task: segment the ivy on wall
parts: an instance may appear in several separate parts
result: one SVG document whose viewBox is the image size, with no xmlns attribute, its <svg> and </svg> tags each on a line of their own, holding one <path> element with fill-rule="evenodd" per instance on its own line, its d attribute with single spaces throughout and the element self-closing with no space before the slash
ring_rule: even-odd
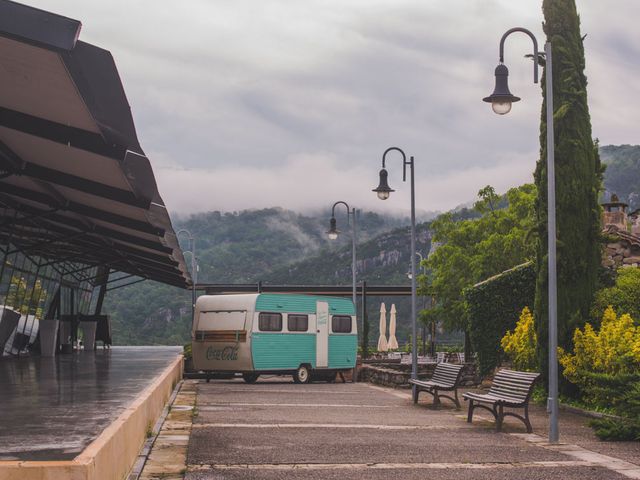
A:
<svg viewBox="0 0 640 480">
<path fill-rule="evenodd" d="M 524 307 L 533 305 L 535 293 L 536 274 L 533 263 L 529 262 L 513 268 L 466 289 L 464 293 L 468 311 L 469 325 L 469 334 L 473 349 L 477 355 L 480 374 L 484 376 L 490 373 L 495 367 L 499 366 L 503 357 L 501 346 L 501 340 L 508 330 L 513 330 Z"/>
</svg>

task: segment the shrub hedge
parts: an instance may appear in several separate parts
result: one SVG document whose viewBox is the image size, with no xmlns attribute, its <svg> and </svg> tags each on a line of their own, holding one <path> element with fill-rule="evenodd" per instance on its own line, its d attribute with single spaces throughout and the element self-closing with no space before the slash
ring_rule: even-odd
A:
<svg viewBox="0 0 640 480">
<path fill-rule="evenodd" d="M 502 358 L 501 340 L 508 330 L 513 330 L 521 312 L 525 306 L 532 306 L 534 301 L 536 276 L 533 261 L 513 268 L 466 289 L 464 293 L 469 319 L 468 330 L 473 349 L 477 354 L 480 374 L 484 376 L 500 365 Z"/>
</svg>

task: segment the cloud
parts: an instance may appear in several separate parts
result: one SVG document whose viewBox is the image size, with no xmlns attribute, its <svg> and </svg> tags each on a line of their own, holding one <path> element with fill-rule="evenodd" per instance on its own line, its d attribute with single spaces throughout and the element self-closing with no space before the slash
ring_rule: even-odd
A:
<svg viewBox="0 0 640 480">
<path fill-rule="evenodd" d="M 280 207 L 297 210 L 316 210 L 320 208 L 328 208 L 336 201 L 345 200 L 354 208 L 408 214 L 410 195 L 409 185 L 402 182 L 402 170 L 400 161 L 395 166 L 389 157 L 389 183 L 397 191 L 385 202 L 380 201 L 371 190 L 377 185 L 379 164 L 372 162 L 370 168 L 344 164 L 331 155 L 318 154 L 290 158 L 285 165 L 268 168 L 252 166 L 229 166 L 218 169 L 186 169 L 168 166 L 155 169 L 160 189 L 164 194 L 164 200 L 171 210 L 180 213 L 219 210 L 226 211 L 256 208 Z M 501 193 L 512 186 L 532 181 L 531 173 L 536 165 L 528 154 L 503 159 L 499 164 L 485 168 L 477 167 L 452 172 L 423 175 L 416 182 L 416 208 L 423 212 L 447 209 L 473 199 L 478 190 L 490 183 Z M 427 165 L 415 160 L 416 171 L 424 170 Z"/>
<path fill-rule="evenodd" d="M 501 190 L 530 179 L 537 156 L 541 99 L 540 86 L 532 83 L 529 39 L 522 34 L 510 36 L 505 49 L 512 91 L 522 98 L 507 117 L 496 116 L 480 99 L 491 92 L 500 36 L 511 26 L 526 26 L 543 42 L 541 0 L 501 0 L 429 2 L 422 0 L 254 0 L 250 1 L 192 0 L 185 2 L 154 0 L 91 2 L 84 0 L 25 0 L 33 5 L 83 21 L 82 39 L 113 51 L 129 100 L 141 142 L 153 164 L 168 208 L 175 211 L 248 208 L 274 204 L 300 211 L 344 195 L 372 208 L 403 211 L 409 199 L 404 187 L 385 206 L 368 196 L 383 150 L 395 144 L 416 158 L 419 209 L 448 209 L 471 199 L 483 184 L 491 183 Z M 577 1 L 585 41 L 588 88 L 594 135 L 603 143 L 640 143 L 636 120 L 640 105 L 635 22 L 640 16 L 640 1 L 614 0 L 607 2 Z"/>
</svg>

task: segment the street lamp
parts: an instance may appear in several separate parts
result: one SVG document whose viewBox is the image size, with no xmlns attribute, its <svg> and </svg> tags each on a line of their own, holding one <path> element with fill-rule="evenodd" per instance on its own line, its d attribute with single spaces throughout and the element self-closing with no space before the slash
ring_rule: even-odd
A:
<svg viewBox="0 0 640 480">
<path fill-rule="evenodd" d="M 340 232 L 337 228 L 335 216 L 335 209 L 337 205 L 341 204 L 345 206 L 347 210 L 347 219 L 348 223 L 351 216 L 352 236 L 352 298 L 355 308 L 356 302 L 356 208 L 351 209 L 347 203 L 343 201 L 338 201 L 333 204 L 331 213 L 330 226 L 329 230 L 326 232 L 330 240 L 336 240 Z"/>
<path fill-rule="evenodd" d="M 394 190 L 389 187 L 387 178 L 388 176 L 385 163 L 387 154 L 392 151 L 398 152 L 402 155 L 403 165 L 403 181 L 406 181 L 407 164 L 410 167 L 411 207 L 411 233 L 410 252 L 416 252 L 415 215 L 415 191 L 414 168 L 414 158 L 412 155 L 408 161 L 404 151 L 397 147 L 390 147 L 383 153 L 382 160 L 382 168 L 379 173 L 379 185 L 373 190 L 381 200 L 386 200 Z M 416 305 L 416 264 L 415 259 L 416 255 L 411 255 L 411 309 L 412 331 L 412 366 L 411 379 L 417 379 L 417 328 Z M 417 394 L 416 385 L 412 383 L 412 391 L 414 400 Z"/>
<path fill-rule="evenodd" d="M 195 320 L 196 291 L 197 275 L 198 268 L 197 268 L 195 252 L 195 239 L 189 230 L 185 229 L 180 229 L 176 234 L 176 238 L 182 233 L 186 233 L 190 242 L 190 250 L 184 251 L 182 253 L 191 253 L 191 266 L 192 288 L 192 325 Z"/>
<path fill-rule="evenodd" d="M 547 142 L 547 189 L 548 211 L 548 314 L 549 320 L 548 331 L 549 379 L 547 409 L 550 414 L 549 443 L 555 443 L 559 442 L 558 411 L 558 372 L 557 349 L 557 284 L 556 261 L 556 239 L 555 160 L 554 155 L 555 151 L 553 114 L 552 53 L 551 44 L 547 41 L 544 49 L 545 67 Z M 536 38 L 529 30 L 518 27 L 509 30 L 501 37 L 499 49 L 499 64 L 495 71 L 496 79 L 496 85 L 493 94 L 482 100 L 492 103 L 493 110 L 499 114 L 506 114 L 511 110 L 511 103 L 521 100 L 509 92 L 507 82 L 508 70 L 504 64 L 504 44 L 506 39 L 511 33 L 518 32 L 524 33 L 530 37 L 533 43 L 534 83 L 538 83 L 538 64 L 540 54 Z"/>
</svg>

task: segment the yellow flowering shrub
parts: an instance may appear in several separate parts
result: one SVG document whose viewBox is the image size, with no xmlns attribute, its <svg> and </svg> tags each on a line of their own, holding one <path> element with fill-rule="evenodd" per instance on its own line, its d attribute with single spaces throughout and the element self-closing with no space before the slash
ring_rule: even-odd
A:
<svg viewBox="0 0 640 480">
<path fill-rule="evenodd" d="M 536 354 L 537 338 L 533 316 L 528 307 L 525 307 L 522 311 L 513 333 L 509 330 L 501 340 L 501 345 L 505 353 L 513 363 L 516 369 L 525 371 L 536 370 Z"/>
<path fill-rule="evenodd" d="M 632 373 L 640 370 L 640 326 L 636 327 L 630 315 L 624 314 L 618 317 L 610 305 L 604 313 L 599 331 L 595 330 L 590 324 L 586 324 L 583 331 L 576 329 L 573 336 L 574 352 L 569 354 L 559 347 L 559 360 L 564 369 L 564 376 L 573 383 L 582 384 L 585 380 L 585 373 L 600 373 L 614 375 Z"/>
</svg>

